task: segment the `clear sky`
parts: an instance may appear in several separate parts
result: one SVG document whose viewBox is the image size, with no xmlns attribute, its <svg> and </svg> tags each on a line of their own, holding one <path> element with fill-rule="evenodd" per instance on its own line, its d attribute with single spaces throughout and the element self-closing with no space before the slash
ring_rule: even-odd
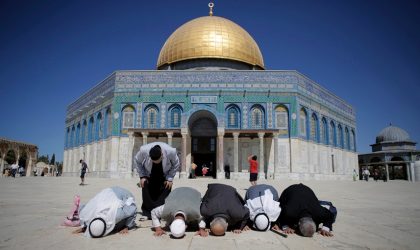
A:
<svg viewBox="0 0 420 250">
<path fill-rule="evenodd" d="M 63 156 L 66 106 L 116 70 L 144 70 L 155 69 L 159 52 L 165 41 L 176 28 L 194 18 L 208 15 L 207 0 L 152 1 L 126 0 L 113 1 L 17 0 L 1 0 L 0 5 L 0 137 L 37 144 L 41 154 L 56 154 L 56 159 L 61 161 Z M 374 143 L 376 135 L 390 123 L 406 130 L 413 141 L 420 142 L 420 1 L 386 0 L 278 0 L 272 1 L 224 0 L 215 2 L 214 14 L 230 19 L 241 26 L 251 34 L 261 49 L 267 70 L 297 70 L 346 101 L 356 109 L 357 119 L 357 148 L 359 152 L 370 152 L 370 144 Z"/>
</svg>

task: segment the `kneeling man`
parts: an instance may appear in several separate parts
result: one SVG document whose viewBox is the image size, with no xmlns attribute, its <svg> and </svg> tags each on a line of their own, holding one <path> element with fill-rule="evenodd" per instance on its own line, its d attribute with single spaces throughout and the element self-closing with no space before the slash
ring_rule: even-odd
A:
<svg viewBox="0 0 420 250">
<path fill-rule="evenodd" d="M 117 187 L 106 188 L 99 193 L 86 204 L 81 206 L 79 212 L 81 228 L 77 229 L 72 233 L 80 233 L 84 232 L 84 235 L 88 237 L 97 238 L 105 236 L 113 231 L 117 231 L 122 234 L 128 233 L 128 230 L 134 227 L 137 209 L 133 194 L 125 189 L 115 186 Z"/>
<path fill-rule="evenodd" d="M 210 229 L 213 235 L 218 236 L 224 235 L 227 230 L 228 226 L 232 228 L 234 233 L 240 233 L 244 230 L 249 230 L 246 225 L 249 218 L 249 212 L 248 208 L 244 206 L 245 203 L 241 196 L 236 191 L 236 189 L 230 186 L 222 184 L 209 184 L 205 196 L 203 197 L 200 209 L 201 215 L 205 218 L 206 222 L 210 222 Z"/>
<path fill-rule="evenodd" d="M 151 211 L 152 225 L 155 230 L 154 236 L 160 236 L 165 233 L 161 226 L 160 219 L 166 220 L 166 226 L 169 226 L 173 238 L 180 238 L 184 237 L 187 226 L 198 226 L 199 229 L 196 234 L 205 237 L 209 234 L 205 230 L 206 223 L 202 219 L 200 213 L 201 193 L 194 189 L 189 187 L 181 187 L 173 190 L 165 200 L 165 204 L 155 208 Z"/>
<path fill-rule="evenodd" d="M 271 227 L 271 223 L 276 221 L 280 215 L 281 209 L 277 200 L 279 199 L 277 191 L 272 186 L 264 184 L 259 184 L 250 187 L 247 191 L 245 197 L 246 202 L 245 206 L 249 209 L 250 216 L 250 220 L 252 223 L 254 229 L 260 231 L 268 231 Z"/>
<path fill-rule="evenodd" d="M 281 212 L 277 223 L 285 233 L 293 234 L 297 228 L 304 237 L 312 237 L 319 227 L 319 233 L 324 236 L 333 236 L 332 231 L 332 225 L 335 221 L 337 210 L 330 202 L 319 201 L 312 189 L 302 184 L 296 184 L 290 186 L 283 191 L 279 199 L 281 210 Z M 320 223 L 323 226 L 320 228 Z"/>
</svg>

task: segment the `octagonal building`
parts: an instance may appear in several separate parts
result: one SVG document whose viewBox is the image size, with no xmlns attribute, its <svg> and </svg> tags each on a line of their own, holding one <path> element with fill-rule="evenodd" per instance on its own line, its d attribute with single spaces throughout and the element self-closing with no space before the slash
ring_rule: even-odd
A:
<svg viewBox="0 0 420 250">
<path fill-rule="evenodd" d="M 247 157 L 252 154 L 257 155 L 260 168 L 259 178 L 276 179 L 350 179 L 354 169 L 358 169 L 356 146 L 356 121 L 353 107 L 306 76 L 294 70 L 266 70 L 259 46 L 248 32 L 235 23 L 225 18 L 211 15 L 194 19 L 182 25 L 172 33 L 163 46 L 158 57 L 156 70 L 115 71 L 67 107 L 65 126 L 64 175 L 71 176 L 79 175 L 79 159 L 85 159 L 93 176 L 117 178 L 129 178 L 137 175 L 133 165 L 133 157 L 141 145 L 156 141 L 163 141 L 177 148 L 181 162 L 179 178 L 187 178 L 191 171 L 191 161 L 197 164 L 196 175 L 200 175 L 203 165 L 209 167 L 208 177 L 218 178 L 247 179 L 249 166 Z"/>
</svg>

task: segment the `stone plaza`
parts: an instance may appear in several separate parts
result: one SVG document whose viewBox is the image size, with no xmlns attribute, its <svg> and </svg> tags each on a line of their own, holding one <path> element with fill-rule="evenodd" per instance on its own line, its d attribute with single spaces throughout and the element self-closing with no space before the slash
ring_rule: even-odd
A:
<svg viewBox="0 0 420 250">
<path fill-rule="evenodd" d="M 270 232 L 248 231 L 238 235 L 229 232 L 223 237 L 210 236 L 206 238 L 194 236 L 194 232 L 188 232 L 185 238 L 177 240 L 170 238 L 168 234 L 160 238 L 154 237 L 151 228 L 151 221 L 139 221 L 140 213 L 136 221 L 138 228 L 127 235 L 113 234 L 101 239 L 89 239 L 81 235 L 71 235 L 72 228 L 65 228 L 60 225 L 72 206 L 73 196 L 79 194 L 83 204 L 104 188 L 118 185 L 131 191 L 135 196 L 139 208 L 141 204 L 141 190 L 136 185 L 137 179 L 115 179 L 91 178 L 87 175 L 87 186 L 79 186 L 79 177 L 48 177 L 0 178 L 0 189 L 3 190 L 0 195 L 0 249 L 62 249 L 89 249 L 93 250 L 114 249 L 230 249 L 417 249 L 420 242 L 420 182 L 412 183 L 400 180 L 386 182 L 342 181 L 308 181 L 302 182 L 311 187 L 320 199 L 332 201 L 338 210 L 337 222 L 333 225 L 335 236 L 329 239 L 316 234 L 312 239 L 294 235 L 284 238 Z M 199 178 L 192 180 L 176 179 L 173 188 L 184 186 L 194 187 L 204 195 L 208 182 L 220 182 L 234 186 L 242 196 L 249 186 L 249 181 L 220 180 Z M 281 181 L 265 180 L 260 182 L 272 185 L 280 192 L 296 181 Z"/>
</svg>

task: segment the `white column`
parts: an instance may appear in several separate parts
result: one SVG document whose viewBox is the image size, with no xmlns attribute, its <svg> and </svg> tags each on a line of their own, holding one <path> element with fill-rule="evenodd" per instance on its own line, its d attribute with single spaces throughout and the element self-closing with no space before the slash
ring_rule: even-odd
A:
<svg viewBox="0 0 420 250">
<path fill-rule="evenodd" d="M 187 146 L 187 141 L 188 133 L 187 131 L 181 131 L 182 138 L 182 142 L 181 147 L 182 147 L 181 152 L 181 165 L 180 178 L 185 179 L 187 178 L 186 167 Z"/>
<path fill-rule="evenodd" d="M 101 156 L 101 163 L 100 172 L 98 176 L 99 177 L 103 177 L 104 173 L 105 173 L 106 167 L 108 163 L 106 160 L 107 149 L 108 139 L 107 141 L 106 139 L 101 141 L 101 149 L 102 147 Z M 82 147 L 80 152 L 82 153 L 80 155 L 84 154 L 83 153 L 83 147 Z"/>
<path fill-rule="evenodd" d="M 127 133 L 129 137 L 128 147 L 128 152 L 127 156 L 128 158 L 128 162 L 127 171 L 131 172 L 132 175 L 134 175 L 133 166 L 133 158 L 134 140 L 134 132 L 130 131 Z"/>
<path fill-rule="evenodd" d="M 224 141 L 224 128 L 218 128 L 218 141 L 217 139 L 218 146 L 217 148 L 218 162 L 217 166 L 216 166 L 218 170 L 217 175 L 217 179 L 221 179 L 225 178 L 224 173 L 224 151 L 223 147 Z"/>
<path fill-rule="evenodd" d="M 409 163 L 406 163 L 406 169 L 407 177 L 407 181 L 409 181 L 410 183 L 411 179 L 411 174 L 410 170 Z"/>
<path fill-rule="evenodd" d="M 273 133 L 274 152 L 274 169 L 273 178 L 276 179 L 276 174 L 279 174 L 279 161 L 278 148 L 279 138 L 278 140 L 279 133 Z"/>
<path fill-rule="evenodd" d="M 386 176 L 388 182 L 389 180 L 389 169 L 388 164 L 385 165 L 386 169 Z"/>
<path fill-rule="evenodd" d="M 412 162 L 410 163 L 411 177 L 412 177 L 411 180 L 413 183 L 416 181 L 414 167 L 414 162 Z"/>
<path fill-rule="evenodd" d="M 32 167 L 32 161 L 33 161 L 32 157 L 32 153 L 30 152 L 28 153 L 29 157 L 28 164 L 26 170 L 26 176 L 31 176 L 31 173 L 33 176 Z"/>
<path fill-rule="evenodd" d="M 167 141 L 168 145 L 172 146 L 172 144 L 173 132 L 166 132 L 168 138 Z"/>
<path fill-rule="evenodd" d="M 239 168 L 239 133 L 240 132 L 235 132 L 233 133 L 234 141 L 234 166 L 233 173 L 231 173 L 231 178 L 234 177 L 235 179 L 238 174 Z"/>
<path fill-rule="evenodd" d="M 260 132 L 258 133 L 259 141 L 259 175 L 258 179 L 265 179 L 264 166 L 264 137 L 265 133 L 264 132 Z"/>
<path fill-rule="evenodd" d="M 143 141 L 143 145 L 146 145 L 147 143 L 148 132 L 142 132 Z"/>
<path fill-rule="evenodd" d="M 117 178 L 119 177 L 118 167 L 119 155 L 120 138 L 118 137 L 112 137 L 111 142 L 111 148 L 110 167 L 110 177 Z"/>
<path fill-rule="evenodd" d="M 6 152 L 2 154 L 1 157 L 2 158 L 1 161 L 1 176 L 3 176 L 4 164 L 5 160 Z"/>
</svg>

